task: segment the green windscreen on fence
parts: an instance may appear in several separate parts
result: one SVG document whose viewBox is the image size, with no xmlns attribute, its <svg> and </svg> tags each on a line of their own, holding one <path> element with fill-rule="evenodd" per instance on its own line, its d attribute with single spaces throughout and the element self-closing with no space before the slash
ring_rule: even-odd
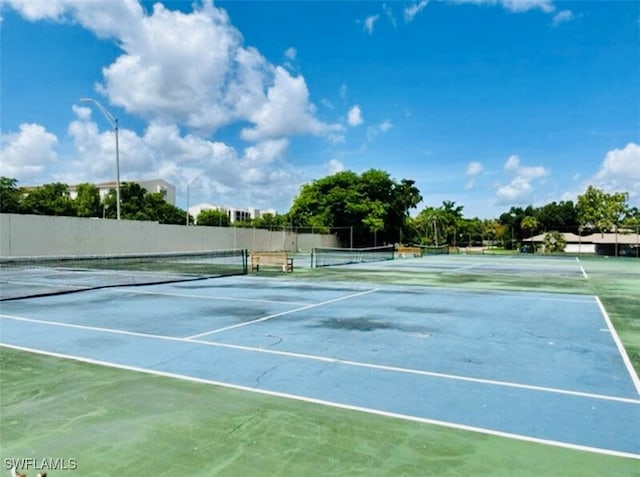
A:
<svg viewBox="0 0 640 477">
<path fill-rule="evenodd" d="M 243 249 L 144 254 L 78 256 L 56 257 L 0 257 L 0 301 L 30 297 L 52 295 L 85 290 L 134 285 L 159 284 L 234 275 L 247 274 L 247 251 Z"/>
<path fill-rule="evenodd" d="M 311 256 L 311 267 L 320 267 L 341 265 L 388 260 L 394 260 L 394 245 L 389 246 L 358 248 L 341 248 L 321 247 L 313 248 Z"/>
</svg>

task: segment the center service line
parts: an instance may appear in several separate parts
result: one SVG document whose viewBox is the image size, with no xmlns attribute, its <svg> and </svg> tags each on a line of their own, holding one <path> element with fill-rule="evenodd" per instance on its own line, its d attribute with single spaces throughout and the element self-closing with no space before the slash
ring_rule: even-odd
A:
<svg viewBox="0 0 640 477">
<path fill-rule="evenodd" d="M 257 319 L 205 332 L 190 336 L 185 338 L 187 340 L 191 340 L 218 333 L 246 326 L 265 321 L 278 317 L 317 307 L 349 299 L 368 294 L 381 290 L 377 288 L 333 299 L 318 303 L 300 307 L 290 310 L 270 315 Z"/>
</svg>

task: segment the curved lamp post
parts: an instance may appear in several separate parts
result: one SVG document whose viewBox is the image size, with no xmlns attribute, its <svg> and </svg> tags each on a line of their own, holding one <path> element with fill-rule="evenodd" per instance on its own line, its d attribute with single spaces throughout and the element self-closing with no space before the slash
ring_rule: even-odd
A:
<svg viewBox="0 0 640 477">
<path fill-rule="evenodd" d="M 81 98 L 80 102 L 90 102 L 96 105 L 96 106 L 106 118 L 113 128 L 115 132 L 116 150 L 116 202 L 117 220 L 120 220 L 121 216 L 120 209 L 120 176 L 119 153 L 118 123 L 118 119 L 116 118 L 110 113 L 96 100 L 92 98 Z"/>
</svg>

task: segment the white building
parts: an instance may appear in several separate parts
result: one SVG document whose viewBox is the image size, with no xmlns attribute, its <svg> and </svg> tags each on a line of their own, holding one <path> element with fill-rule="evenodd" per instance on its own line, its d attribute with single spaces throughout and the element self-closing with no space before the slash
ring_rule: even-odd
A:
<svg viewBox="0 0 640 477">
<path fill-rule="evenodd" d="M 204 210 L 218 210 L 226 213 L 229 218 L 230 223 L 255 219 L 261 216 L 260 210 L 255 208 L 238 208 L 230 206 L 218 205 L 206 203 L 202 203 L 189 207 L 188 212 L 194 219 L 195 223 L 197 223 L 197 216 Z M 270 210 L 264 213 L 273 213 L 275 216 L 276 210 Z"/>
<path fill-rule="evenodd" d="M 565 253 L 580 253 L 606 255 L 617 255 L 638 256 L 640 253 L 640 234 L 629 231 L 618 233 L 606 232 L 580 236 L 572 233 L 561 233 L 566 242 Z M 524 238 L 522 244 L 525 245 L 533 243 L 538 247 L 542 247 L 547 233 L 543 233 L 532 237 Z"/>
<path fill-rule="evenodd" d="M 160 193 L 164 197 L 165 201 L 173 205 L 176 203 L 176 187 L 162 179 L 155 179 L 153 180 L 145 180 L 121 181 L 121 187 L 124 182 L 133 182 L 138 184 L 148 192 L 151 193 Z M 99 194 L 101 199 L 108 195 L 109 191 L 116 188 L 116 184 L 115 180 L 110 182 L 98 183 L 94 184 L 99 190 Z M 70 198 L 75 199 L 77 195 L 77 185 L 72 185 L 68 187 Z"/>
</svg>

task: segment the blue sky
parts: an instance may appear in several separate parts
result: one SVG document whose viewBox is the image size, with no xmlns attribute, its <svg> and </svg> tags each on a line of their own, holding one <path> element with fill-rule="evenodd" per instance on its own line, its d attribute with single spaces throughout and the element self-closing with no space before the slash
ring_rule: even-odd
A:
<svg viewBox="0 0 640 477">
<path fill-rule="evenodd" d="M 78 98 L 93 97 L 119 120 L 121 180 L 163 178 L 177 186 L 177 206 L 186 207 L 186 188 L 190 185 L 190 206 L 201 202 L 287 211 L 302 184 L 340 170 L 383 169 L 395 179 L 414 179 L 424 199 L 418 210 L 450 200 L 464 207 L 465 217 L 495 218 L 513 206 L 542 205 L 553 201 L 574 200 L 591 184 L 608 192 L 628 191 L 631 205 L 640 205 L 640 1 L 469 0 L 360 2 L 318 1 L 188 1 L 140 2 L 133 0 L 1 0 L 0 175 L 16 178 L 20 184 L 98 182 L 115 180 L 115 141 L 112 129 L 98 109 Z"/>
</svg>

